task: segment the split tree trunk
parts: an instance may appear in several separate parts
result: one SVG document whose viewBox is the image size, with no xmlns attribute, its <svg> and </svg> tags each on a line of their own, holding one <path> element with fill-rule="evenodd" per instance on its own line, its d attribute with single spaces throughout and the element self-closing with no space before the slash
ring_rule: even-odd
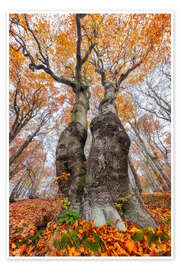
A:
<svg viewBox="0 0 180 270">
<path fill-rule="evenodd" d="M 128 155 L 130 143 L 130 140 L 117 114 L 114 101 L 116 97 L 116 93 L 113 87 L 106 90 L 105 96 L 99 107 L 99 115 L 93 119 L 90 126 L 92 134 L 92 144 L 90 153 L 87 164 L 87 180 L 85 190 L 83 206 L 83 217 L 89 220 L 93 219 L 96 225 L 104 225 L 108 220 L 112 220 L 113 224 L 118 228 L 122 230 L 126 229 L 122 219 L 127 219 L 141 227 L 156 227 L 156 223 L 145 208 L 139 194 L 135 194 L 131 186 L 128 176 Z M 118 198 L 121 198 L 121 209 L 119 212 L 114 204 L 119 202 Z M 126 199 L 122 202 L 122 198 Z"/>
</svg>

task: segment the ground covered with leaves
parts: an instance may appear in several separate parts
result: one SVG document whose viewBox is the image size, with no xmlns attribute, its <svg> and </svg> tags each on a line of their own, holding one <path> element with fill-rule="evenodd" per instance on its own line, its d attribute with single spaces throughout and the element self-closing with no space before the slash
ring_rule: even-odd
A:
<svg viewBox="0 0 180 270">
<path fill-rule="evenodd" d="M 119 230 L 109 223 L 98 227 L 94 225 L 93 221 L 89 222 L 80 219 L 75 211 L 67 211 L 62 214 L 62 202 L 58 199 L 32 199 L 17 200 L 9 205 L 9 256 L 171 256 L 171 231 L 170 227 L 171 215 L 171 198 L 170 193 L 165 193 L 143 194 L 144 201 L 147 208 L 159 225 L 155 231 L 151 228 L 141 229 L 128 221 L 125 221 L 127 229 L 125 232 Z"/>
</svg>

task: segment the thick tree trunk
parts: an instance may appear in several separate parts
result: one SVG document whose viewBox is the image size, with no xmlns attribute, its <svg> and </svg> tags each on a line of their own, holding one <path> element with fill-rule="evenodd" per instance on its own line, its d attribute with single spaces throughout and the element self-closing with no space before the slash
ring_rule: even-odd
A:
<svg viewBox="0 0 180 270">
<path fill-rule="evenodd" d="M 111 220 L 115 223 L 119 219 L 117 226 L 120 229 L 125 230 L 125 227 L 119 214 L 114 205 L 118 198 L 119 197 L 125 197 L 129 192 L 128 186 L 127 157 L 130 141 L 123 128 L 117 116 L 111 112 L 104 114 L 102 114 L 94 119 L 91 124 L 92 140 L 92 144 L 87 167 L 87 177 L 84 215 L 87 220 L 94 219 L 95 225 L 103 225 L 107 220 Z"/>
<path fill-rule="evenodd" d="M 89 102 L 90 94 L 88 89 L 86 91 L 78 93 L 76 97 L 76 102 L 73 109 L 72 116 L 72 121 L 60 136 L 56 151 L 56 175 L 60 176 L 62 172 L 70 173 L 70 177 L 66 180 L 59 180 L 58 184 L 59 186 L 59 192 L 69 199 L 71 202 L 71 207 L 78 212 L 80 212 L 81 203 L 83 191 L 84 186 L 86 177 L 86 171 L 84 150 L 84 146 L 86 141 L 87 135 L 87 113 L 89 106 Z"/>
<path fill-rule="evenodd" d="M 94 219 L 95 225 L 103 225 L 108 220 L 112 220 L 113 224 L 121 230 L 126 230 L 124 223 L 121 221 L 125 218 L 136 224 L 140 227 L 151 227 L 155 228 L 156 224 L 152 217 L 148 213 L 145 208 L 140 197 L 133 192 L 128 176 L 128 153 L 130 144 L 130 140 L 122 125 L 120 120 L 116 113 L 116 108 L 114 102 L 116 95 L 114 89 L 110 88 L 107 92 L 99 107 L 99 115 L 93 119 L 90 126 L 92 134 L 92 144 L 87 166 L 87 178 L 83 206 L 83 216 L 88 220 Z M 115 203 L 119 203 L 121 209 L 115 208 Z"/>
</svg>

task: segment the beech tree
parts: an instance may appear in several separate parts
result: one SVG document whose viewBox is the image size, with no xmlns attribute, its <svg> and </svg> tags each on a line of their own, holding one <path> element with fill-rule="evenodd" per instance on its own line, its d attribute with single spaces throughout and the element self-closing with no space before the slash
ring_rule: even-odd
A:
<svg viewBox="0 0 180 270">
<path fill-rule="evenodd" d="M 60 135 L 56 153 L 56 174 L 58 178 L 62 172 L 70 173 L 69 181 L 58 181 L 60 191 L 71 200 L 71 207 L 88 219 L 94 219 L 97 226 L 105 223 L 108 218 L 112 219 L 114 224 L 121 229 L 125 229 L 121 220 L 125 217 L 140 226 L 156 226 L 154 221 L 131 191 L 131 187 L 128 178 L 128 155 L 130 140 L 118 116 L 115 102 L 118 92 L 123 86 L 124 81 L 134 83 L 141 81 L 147 74 L 147 67 L 150 71 L 157 63 L 161 62 L 165 54 L 169 51 L 170 23 L 170 14 L 164 14 L 90 14 L 56 15 L 11 14 L 10 19 L 10 44 L 14 51 L 21 52 L 31 71 L 39 75 L 42 80 L 59 83 L 68 87 L 69 93 L 73 93 L 75 101 L 72 111 L 72 120 Z M 93 87 L 102 87 L 105 95 L 98 108 L 98 115 L 91 123 L 92 145 L 87 163 L 87 174 L 85 163 L 84 147 L 87 136 L 87 114 L 89 107 L 90 95 Z M 124 198 L 123 214 L 119 214 L 115 206 L 119 198 Z M 124 115 L 128 111 L 128 107 L 124 110 Z"/>
<path fill-rule="evenodd" d="M 89 106 L 89 97 L 90 99 L 89 85 L 82 73 L 82 69 L 88 58 L 95 44 L 94 43 L 88 44 L 88 48 L 82 48 L 82 33 L 81 20 L 86 15 L 82 14 L 77 14 L 74 16 L 65 16 L 65 22 L 68 28 L 61 30 L 57 37 L 48 36 L 46 37 L 51 39 L 43 44 L 45 36 L 42 36 L 42 26 L 50 26 L 50 24 L 44 23 L 44 25 L 40 24 L 36 28 L 36 25 L 28 21 L 27 15 L 17 16 L 19 15 L 12 15 L 10 21 L 10 33 L 12 38 L 15 42 L 18 49 L 22 49 L 23 55 L 30 60 L 29 68 L 33 71 L 37 70 L 41 70 L 47 73 L 53 79 L 57 82 L 70 86 L 76 97 L 75 105 L 74 105 L 72 113 L 72 121 L 60 136 L 57 149 L 56 160 L 57 176 L 61 174 L 62 171 L 67 171 L 71 173 L 71 180 L 72 184 L 70 188 L 69 183 L 63 183 L 59 182 L 60 190 L 67 196 L 67 189 L 72 201 L 78 200 L 77 191 L 81 185 L 82 173 L 85 158 L 83 150 L 87 135 L 87 113 Z M 48 53 L 55 39 L 57 39 L 55 49 L 61 58 L 62 47 L 66 50 L 69 48 L 68 54 L 69 58 L 75 58 L 75 62 L 70 61 L 69 65 L 67 62 L 66 52 L 62 51 L 66 59 L 64 68 L 65 68 L 65 74 L 70 70 L 71 79 L 67 78 L 69 75 L 65 77 L 56 75 L 51 67 L 51 61 Z M 27 44 L 26 38 L 27 34 L 31 35 L 31 39 L 37 49 L 35 53 L 32 49 L 32 44 Z M 87 47 L 87 41 L 86 41 L 83 47 Z M 51 35 L 48 31 L 46 35 Z M 73 37 L 77 41 L 73 42 Z M 68 40 L 66 39 L 66 35 L 68 35 Z M 77 31 L 75 32 L 74 27 Z"/>
<path fill-rule="evenodd" d="M 116 219 L 121 220 L 114 206 L 113 206 L 120 196 L 128 199 L 124 207 L 123 215 L 127 219 L 141 226 L 149 226 L 154 227 L 156 226 L 153 220 L 145 210 L 135 194 L 133 194 L 128 178 L 128 153 L 130 144 L 130 140 L 122 125 L 120 120 L 117 115 L 115 100 L 122 83 L 125 79 L 144 64 L 148 65 L 152 65 L 152 59 L 154 52 L 158 49 L 163 38 L 164 30 L 167 26 L 168 17 L 164 16 L 154 16 L 150 19 L 148 16 L 148 25 L 146 16 L 139 17 L 135 15 L 130 16 L 126 19 L 114 15 L 106 19 L 104 26 L 105 27 L 102 32 L 108 43 L 104 49 L 103 39 L 95 48 L 96 59 L 92 63 L 96 66 L 96 71 L 100 76 L 102 85 L 105 91 L 104 97 L 99 106 L 99 115 L 92 120 L 91 125 L 91 130 L 93 138 L 90 155 L 88 160 L 87 187 L 88 192 L 87 196 L 89 203 L 85 210 L 86 218 L 95 219 L 95 224 L 100 225 L 104 224 L 107 219 L 112 219 L 114 223 Z M 106 36 L 109 23 L 114 26 L 110 34 L 108 31 L 109 39 Z M 123 222 L 115 225 L 123 229 Z M 117 33 L 120 35 L 120 43 Z M 141 40 L 137 40 L 140 34 Z M 141 71 L 141 78 L 143 75 L 143 71 Z M 134 80 L 132 76 L 129 81 Z M 116 35 L 116 40 L 113 36 Z M 122 26 L 123 32 L 121 31 Z"/>
</svg>

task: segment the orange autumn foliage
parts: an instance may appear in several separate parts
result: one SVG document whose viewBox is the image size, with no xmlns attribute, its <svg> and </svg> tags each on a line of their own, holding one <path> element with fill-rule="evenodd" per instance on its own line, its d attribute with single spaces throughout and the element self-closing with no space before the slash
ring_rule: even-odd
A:
<svg viewBox="0 0 180 270">
<path fill-rule="evenodd" d="M 141 229 L 128 221 L 125 221 L 127 231 L 120 231 L 113 226 L 105 225 L 98 227 L 94 225 L 93 221 L 89 222 L 79 219 L 74 223 L 69 224 L 57 222 L 52 215 L 52 211 L 56 213 L 61 210 L 61 202 L 50 199 L 18 200 L 14 203 L 10 205 L 10 256 L 170 256 L 171 252 L 170 229 L 168 223 L 170 216 L 170 212 L 168 209 L 170 205 L 167 200 L 167 197 L 170 201 L 170 193 L 155 193 L 152 198 L 151 194 L 144 194 L 143 197 L 149 210 L 159 224 L 158 228 L 154 230 L 151 228 Z M 70 245 L 60 249 L 54 246 L 54 240 L 60 240 L 65 233 L 76 232 L 80 242 L 87 235 L 87 239 L 93 243 L 96 243 L 96 239 L 94 235 L 98 235 L 103 243 L 104 248 L 99 247 L 97 251 L 93 251 L 87 246 L 78 246 L 76 240 L 74 238 L 70 238 Z M 133 238 L 138 233 L 143 236 L 144 240 L 133 240 Z M 38 231 L 39 226 L 44 226 L 44 230 Z M 153 237 L 157 237 L 156 241 L 148 241 Z M 161 205 L 162 207 L 156 208 Z"/>
<path fill-rule="evenodd" d="M 61 204 L 52 200 L 32 200 L 18 201 L 10 205 L 10 256 L 170 256 L 170 240 L 162 241 L 158 238 L 157 243 L 148 243 L 147 239 L 136 242 L 131 237 L 136 234 L 131 229 L 140 230 L 126 220 L 127 232 L 122 232 L 111 226 L 105 225 L 97 228 L 92 222 L 88 222 L 79 219 L 75 224 L 66 225 L 57 223 L 51 214 L 60 211 Z M 129 74 L 126 80 L 127 84 L 141 82 L 151 69 L 161 62 L 166 54 L 170 54 L 171 22 L 171 14 L 87 14 L 82 20 L 82 31 L 83 35 L 82 46 L 82 55 L 84 56 L 88 49 L 91 42 L 95 42 L 97 54 L 92 53 L 82 68 L 82 79 L 92 85 L 93 110 L 103 97 L 104 93 L 99 76 L 96 72 L 96 65 L 99 60 L 103 61 L 107 80 L 116 84 L 119 78 L 130 69 L 138 64 L 138 68 Z M 43 64 L 45 55 L 55 74 L 75 81 L 76 57 L 76 45 L 77 36 L 76 29 L 75 14 L 28 14 L 27 18 L 36 38 L 33 37 L 33 33 L 27 30 L 27 24 L 23 14 L 11 14 L 12 30 L 17 33 L 22 32 L 23 40 L 27 45 L 29 51 L 37 64 Z M 10 33 L 10 104 L 12 108 L 14 98 L 15 88 L 19 86 L 18 98 L 21 114 L 25 114 L 32 107 L 34 90 L 40 87 L 42 90 L 36 102 L 37 109 L 46 110 L 49 105 L 53 112 L 57 112 L 61 106 L 67 102 L 70 106 L 65 106 L 60 119 L 56 123 L 57 129 L 63 122 L 67 126 L 71 121 L 72 107 L 75 101 L 75 95 L 69 87 L 58 87 L 51 75 L 41 70 L 34 72 L 29 69 L 29 59 L 23 56 L 23 51 L 16 42 L 15 36 Z M 59 232 L 76 230 L 81 241 L 87 233 L 89 241 L 95 242 L 94 234 L 98 234 L 105 247 L 103 251 L 99 249 L 96 255 L 90 248 L 70 246 L 65 249 L 58 249 L 54 247 L 52 239 L 62 236 Z M 136 107 L 129 95 L 121 92 L 118 96 L 116 102 L 118 113 L 124 123 L 129 122 L 136 114 Z M 24 160 L 35 147 L 31 162 L 34 168 L 41 167 L 45 158 L 42 149 L 36 148 L 38 142 L 34 141 L 23 153 L 18 160 L 22 165 Z M 164 207 L 152 207 L 148 204 L 147 207 L 157 222 L 166 222 L 169 218 L 171 212 Z M 20 137 L 21 132 L 10 147 L 11 155 L 24 139 Z M 161 224 L 155 233 L 159 235 L 165 232 L 170 236 L 170 227 Z M 10 127 L 12 127 L 14 118 L 10 115 Z M 45 227 L 40 234 L 39 227 Z M 70 238 L 71 245 L 76 244 Z M 41 49 L 37 48 L 39 42 Z M 18 85 L 19 77 L 22 77 Z M 33 124 L 28 128 L 31 130 Z M 44 176 L 48 174 L 46 170 Z M 99 59 L 95 58 L 98 54 Z"/>
</svg>

